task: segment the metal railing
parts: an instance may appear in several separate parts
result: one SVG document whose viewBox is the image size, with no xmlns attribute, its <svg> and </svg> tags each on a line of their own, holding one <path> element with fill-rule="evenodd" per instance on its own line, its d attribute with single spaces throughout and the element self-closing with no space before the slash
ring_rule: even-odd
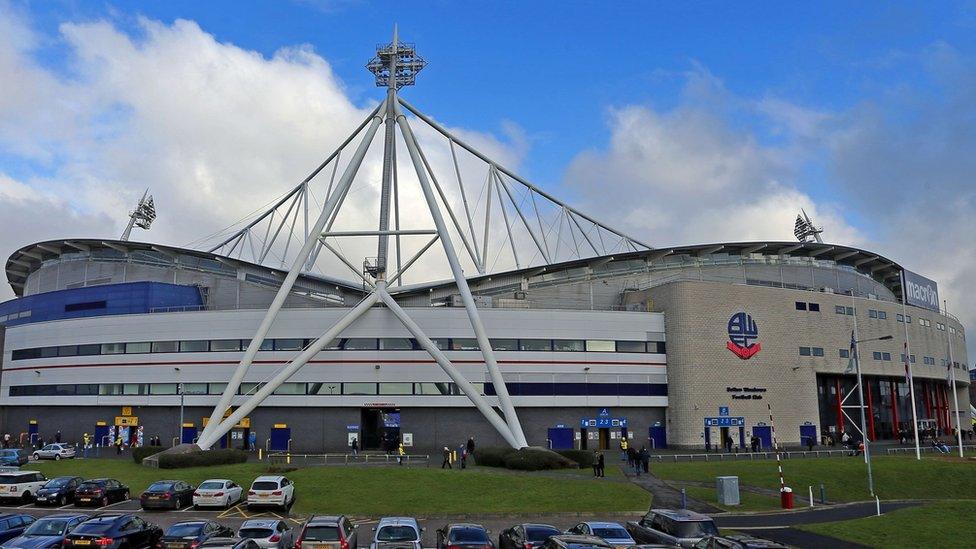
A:
<svg viewBox="0 0 976 549">
<path fill-rule="evenodd" d="M 668 461 L 672 462 L 715 461 L 735 461 L 765 459 L 775 459 L 776 453 L 772 451 L 759 452 L 719 453 L 671 454 L 655 454 L 650 457 L 660 463 Z M 851 450 L 845 449 L 836 450 L 790 451 L 780 451 L 780 458 L 787 459 L 830 457 L 838 457 L 850 455 Z"/>
<path fill-rule="evenodd" d="M 913 447 L 906 447 L 888 448 L 885 453 L 889 454 L 910 453 L 915 453 L 915 448 Z M 920 452 L 928 452 L 935 453 L 939 451 L 930 445 L 928 446 L 920 446 Z M 958 445 L 946 443 L 946 445 L 949 449 L 951 454 L 958 451 Z M 976 445 L 964 445 L 962 446 L 964 451 L 971 451 L 976 450 Z"/>
<path fill-rule="evenodd" d="M 346 465 L 397 465 L 401 463 L 405 466 L 415 466 L 422 465 L 429 468 L 431 458 L 429 454 L 406 454 L 402 456 L 394 454 L 379 454 L 361 453 L 357 454 L 339 453 L 329 453 L 315 454 L 284 452 L 268 453 L 267 458 L 268 463 L 276 465 L 283 465 L 296 464 L 306 466 Z"/>
</svg>

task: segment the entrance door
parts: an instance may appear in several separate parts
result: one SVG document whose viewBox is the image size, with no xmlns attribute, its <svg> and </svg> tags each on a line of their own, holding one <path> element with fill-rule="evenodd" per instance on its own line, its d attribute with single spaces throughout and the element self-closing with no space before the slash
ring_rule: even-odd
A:
<svg viewBox="0 0 976 549">
<path fill-rule="evenodd" d="M 761 449 L 767 450 L 772 448 L 772 443 L 771 426 L 753 426 L 753 435 L 759 438 Z"/>
<path fill-rule="evenodd" d="M 604 450 L 609 449 L 610 437 L 609 428 L 599 428 L 599 449 Z"/>
<path fill-rule="evenodd" d="M 813 440 L 813 445 L 817 445 L 817 430 L 815 425 L 800 425 L 800 436 L 801 444 L 805 446 L 808 444 L 808 440 Z"/>
<path fill-rule="evenodd" d="M 588 442 L 587 443 L 588 437 L 587 429 L 581 427 L 580 432 L 580 450 L 587 450 Z"/>
<path fill-rule="evenodd" d="M 660 425 L 649 427 L 649 438 L 653 449 L 663 449 L 667 448 L 666 430 L 664 426 Z"/>
<path fill-rule="evenodd" d="M 291 439 L 291 429 L 285 424 L 275 424 L 271 430 L 270 435 L 269 450 L 283 452 L 289 450 L 289 443 Z"/>
<path fill-rule="evenodd" d="M 720 439 L 718 445 L 720 449 L 724 450 L 726 447 L 726 443 L 730 436 L 729 429 L 728 427 L 720 427 Z"/>
<path fill-rule="evenodd" d="M 561 449 L 573 449 L 573 428 L 548 428 L 548 439 L 550 442 L 550 448 L 554 450 Z"/>
<path fill-rule="evenodd" d="M 400 441 L 400 411 L 396 409 L 361 408 L 360 447 L 364 450 L 381 450 L 392 452 Z"/>
</svg>

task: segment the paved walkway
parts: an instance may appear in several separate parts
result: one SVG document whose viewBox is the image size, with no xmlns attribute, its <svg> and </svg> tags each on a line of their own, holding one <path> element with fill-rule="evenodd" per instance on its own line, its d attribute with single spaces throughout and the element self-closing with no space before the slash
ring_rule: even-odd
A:
<svg viewBox="0 0 976 549">
<path fill-rule="evenodd" d="M 681 491 L 662 480 L 652 474 L 643 474 L 639 476 L 635 476 L 632 469 L 623 464 L 618 464 L 623 473 L 630 481 L 651 493 L 653 497 L 652 504 L 654 508 L 663 508 L 678 509 L 682 507 Z M 719 508 L 691 497 L 686 496 L 687 508 L 700 513 L 712 514 L 725 512 Z"/>
</svg>

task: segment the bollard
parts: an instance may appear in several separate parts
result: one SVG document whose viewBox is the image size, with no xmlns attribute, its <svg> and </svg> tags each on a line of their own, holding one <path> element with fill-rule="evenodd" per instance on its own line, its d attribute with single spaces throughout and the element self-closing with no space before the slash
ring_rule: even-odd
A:
<svg viewBox="0 0 976 549">
<path fill-rule="evenodd" d="M 813 495 L 812 486 L 808 486 L 809 494 L 809 507 L 814 507 L 814 500 Z"/>
<path fill-rule="evenodd" d="M 681 492 L 681 508 L 686 510 L 687 506 L 687 500 L 686 489 L 682 487 Z"/>
<path fill-rule="evenodd" d="M 877 496 L 875 496 L 876 502 L 876 506 L 877 516 L 881 516 L 880 501 L 879 497 Z"/>
<path fill-rule="evenodd" d="M 820 498 L 821 504 L 826 504 L 825 489 L 824 485 L 821 482 L 820 487 Z"/>
</svg>

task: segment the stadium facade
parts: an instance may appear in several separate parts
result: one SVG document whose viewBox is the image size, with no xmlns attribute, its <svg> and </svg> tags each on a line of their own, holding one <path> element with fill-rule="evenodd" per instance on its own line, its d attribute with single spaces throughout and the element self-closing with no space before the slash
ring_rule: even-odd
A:
<svg viewBox="0 0 976 549">
<path fill-rule="evenodd" d="M 736 445 L 746 445 L 753 433 L 769 444 L 770 408 L 781 444 L 799 444 L 802 437 L 854 432 L 840 405 L 855 384 L 848 353 L 855 318 L 861 340 L 890 335 L 894 338 L 860 345 L 871 438 L 894 439 L 911 430 L 911 412 L 902 357 L 907 324 L 919 419 L 947 435 L 955 424 L 947 376 L 947 346 L 952 341 L 959 403 L 969 406 L 964 328 L 953 318 L 928 309 L 901 305 L 900 266 L 872 252 L 836 245 L 794 242 L 749 242 L 680 247 L 613 255 L 468 278 L 529 444 L 592 449 L 614 447 L 624 435 L 643 445 L 700 448 L 731 436 Z M 33 244 L 15 252 L 6 263 L 7 277 L 18 297 L 0 305 L 3 356 L 0 395 L 2 430 L 16 434 L 38 432 L 47 438 L 60 429 L 67 440 L 119 426 L 128 436 L 195 437 L 223 389 L 281 282 L 280 270 L 194 250 L 111 240 L 60 240 Z M 410 334 L 376 306 L 237 425 L 220 444 L 256 445 L 312 451 L 343 449 L 354 436 L 368 448 L 380 447 L 384 437 L 399 436 L 418 450 L 454 445 L 473 435 L 483 445 L 503 442 Z M 238 392 L 248 394 L 363 296 L 363 287 L 303 274 Z M 393 294 L 483 395 L 498 404 L 452 281 L 398 289 Z"/>
</svg>

